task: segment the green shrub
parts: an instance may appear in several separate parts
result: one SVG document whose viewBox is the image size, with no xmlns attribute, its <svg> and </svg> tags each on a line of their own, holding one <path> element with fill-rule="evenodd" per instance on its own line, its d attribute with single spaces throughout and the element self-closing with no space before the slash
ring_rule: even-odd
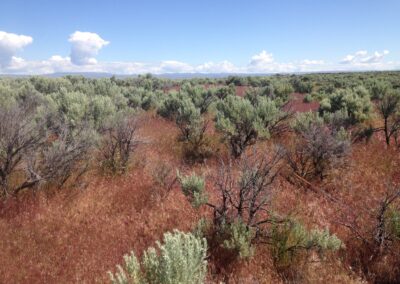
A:
<svg viewBox="0 0 400 284">
<path fill-rule="evenodd" d="M 199 162 L 203 162 L 204 160 L 212 155 L 212 151 L 209 138 L 206 135 L 207 123 L 200 119 L 201 120 L 196 120 L 192 122 L 189 126 L 190 130 L 187 137 L 182 142 L 182 147 L 183 151 L 184 159 L 190 163 Z"/>
<path fill-rule="evenodd" d="M 254 253 L 254 249 L 251 243 L 253 237 L 253 233 L 250 228 L 249 228 L 242 222 L 239 219 L 238 221 L 225 225 L 224 229 L 224 233 L 228 235 L 228 238 L 223 242 L 223 246 L 227 249 L 232 250 L 242 259 L 251 257 Z"/>
<path fill-rule="evenodd" d="M 234 96 L 228 96 L 225 100 L 220 102 L 217 106 L 216 128 L 223 133 L 224 137 L 229 143 L 232 155 L 236 158 L 240 157 L 244 150 L 249 146 L 254 144 L 259 137 L 268 137 L 268 132 L 264 127 L 255 107 L 246 99 Z"/>
<path fill-rule="evenodd" d="M 98 129 L 117 112 L 115 106 L 110 97 L 102 96 L 96 96 L 90 101 L 89 106 L 89 112 L 93 120 L 95 128 Z"/>
<path fill-rule="evenodd" d="M 400 211 L 393 208 L 389 209 L 386 216 L 386 225 L 385 223 L 388 232 L 395 238 L 398 238 L 396 239 L 400 240 Z"/>
<path fill-rule="evenodd" d="M 389 83 L 383 81 L 377 80 L 373 80 L 369 85 L 369 89 L 371 94 L 371 98 L 374 99 L 381 99 L 391 87 Z"/>
<path fill-rule="evenodd" d="M 189 98 L 180 96 L 178 93 L 170 93 L 160 106 L 157 111 L 159 115 L 165 118 L 173 121 L 175 120 L 179 110 L 182 106 L 183 101 L 191 100 Z"/>
<path fill-rule="evenodd" d="M 312 95 L 308 93 L 308 94 L 305 95 L 303 101 L 305 103 L 311 103 L 313 100 Z"/>
<path fill-rule="evenodd" d="M 303 79 L 299 79 L 298 77 L 294 77 L 294 78 L 290 80 L 295 92 L 302 93 L 306 93 L 310 94 L 312 92 L 313 86 L 311 82 L 310 81 L 306 81 Z"/>
<path fill-rule="evenodd" d="M 275 264 L 279 267 L 286 267 L 290 266 L 300 259 L 303 252 L 317 251 L 321 255 L 325 252 L 338 250 L 342 245 L 341 240 L 334 235 L 330 234 L 329 230 L 327 229 L 322 230 L 316 229 L 309 231 L 299 222 L 293 220 L 289 220 L 282 224 L 274 224 L 271 230 L 270 239 L 271 237 L 272 252 Z"/>
<path fill-rule="evenodd" d="M 201 162 L 211 154 L 211 150 L 209 146 L 209 141 L 206 136 L 205 133 L 207 129 L 207 124 L 201 115 L 201 110 L 195 106 L 191 99 L 187 95 L 174 94 L 165 100 L 159 110 L 159 114 L 169 119 L 174 120 L 180 131 L 179 141 L 183 143 L 183 150 L 185 159 L 191 162 Z"/>
<path fill-rule="evenodd" d="M 68 123 L 73 127 L 79 124 L 81 121 L 88 120 L 90 99 L 89 101 L 88 96 L 83 93 L 79 92 L 69 92 L 65 90 L 61 90 L 61 91 L 57 93 L 53 93 L 51 96 L 58 108 L 58 112 L 63 116 L 64 120 Z"/>
<path fill-rule="evenodd" d="M 158 108 L 160 103 L 162 100 L 162 95 L 163 95 L 160 91 L 150 92 L 152 91 L 147 91 L 142 95 L 141 100 L 141 108 L 146 111 Z"/>
<path fill-rule="evenodd" d="M 264 127 L 264 133 L 263 138 L 269 138 L 270 136 L 279 134 L 285 131 L 285 126 L 287 122 L 290 117 L 290 114 L 280 109 L 280 103 L 276 100 L 266 97 L 260 97 L 256 105 L 256 109 L 258 117 Z"/>
<path fill-rule="evenodd" d="M 278 81 L 273 83 L 274 95 L 277 98 L 279 98 L 284 101 L 287 101 L 289 97 L 289 95 L 293 93 L 294 91 L 293 87 L 292 86 L 289 82 L 282 81 Z"/>
<path fill-rule="evenodd" d="M 236 90 L 234 85 L 232 83 L 231 85 L 220 87 L 215 89 L 214 92 L 214 93 L 217 98 L 222 100 L 226 98 L 227 96 L 232 95 L 236 95 Z"/>
<path fill-rule="evenodd" d="M 216 97 L 213 92 L 214 90 L 210 89 L 206 90 L 203 86 L 192 86 L 189 84 L 184 84 L 181 89 L 181 93 L 185 96 L 189 97 L 197 109 L 199 109 L 200 113 L 202 114 L 207 112 L 208 108 L 212 102 L 216 99 Z"/>
<path fill-rule="evenodd" d="M 194 207 L 197 208 L 203 204 L 207 202 L 207 197 L 205 191 L 205 181 L 204 177 L 199 176 L 194 173 L 190 174 L 192 175 L 182 176 L 178 171 L 177 173 L 177 177 L 182 189 L 182 191 L 186 197 L 188 197 Z"/>
<path fill-rule="evenodd" d="M 352 124 L 363 122 L 370 118 L 372 110 L 372 106 L 369 95 L 359 89 L 357 90 L 345 89 L 347 90 L 339 90 L 327 97 L 323 99 L 320 103 L 320 113 L 324 114 L 327 112 L 333 113 L 343 110 L 347 112 L 349 118 L 349 122 Z"/>
<path fill-rule="evenodd" d="M 117 266 L 118 271 L 114 274 L 110 272 L 109 273 L 112 284 L 138 283 L 155 284 L 197 284 L 204 283 L 207 269 L 206 253 L 207 251 L 207 243 L 205 239 L 201 239 L 194 236 L 190 233 L 184 233 L 176 230 L 172 233 L 165 233 L 164 236 L 163 244 L 157 242 L 158 251 L 152 247 L 145 251 L 141 263 L 132 251 L 130 255 L 124 255 L 125 267 Z"/>
</svg>

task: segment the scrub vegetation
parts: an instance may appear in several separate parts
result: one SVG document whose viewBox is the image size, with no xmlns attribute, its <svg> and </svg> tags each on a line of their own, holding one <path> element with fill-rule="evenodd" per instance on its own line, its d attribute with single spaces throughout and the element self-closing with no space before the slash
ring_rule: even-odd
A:
<svg viewBox="0 0 400 284">
<path fill-rule="evenodd" d="M 256 283 L 400 283 L 400 72 L 366 72 L 362 73 L 346 73 L 188 79 L 177 80 L 161 79 L 148 74 L 130 78 L 89 79 L 83 76 L 0 78 L 0 282 L 13 283 Z"/>
</svg>

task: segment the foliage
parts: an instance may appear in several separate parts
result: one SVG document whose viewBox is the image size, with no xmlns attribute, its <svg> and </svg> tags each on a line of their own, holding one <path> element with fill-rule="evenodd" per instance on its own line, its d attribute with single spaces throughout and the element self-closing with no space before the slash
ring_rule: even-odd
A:
<svg viewBox="0 0 400 284">
<path fill-rule="evenodd" d="M 128 163 L 131 155 L 143 141 L 138 134 L 138 129 L 139 125 L 136 116 L 133 114 L 122 112 L 116 115 L 103 127 L 102 132 L 104 134 L 101 149 L 101 162 L 104 169 L 109 170 L 113 173 L 124 172 L 127 170 Z"/>
<path fill-rule="evenodd" d="M 303 102 L 306 103 L 311 103 L 313 100 L 313 98 L 311 94 L 306 94 L 308 95 L 304 96 Z"/>
<path fill-rule="evenodd" d="M 390 84 L 384 81 L 378 80 L 374 80 L 368 85 L 371 94 L 371 98 L 374 99 L 381 99 L 386 93 L 390 88 Z"/>
<path fill-rule="evenodd" d="M 116 284 L 129 283 L 170 284 L 189 284 L 204 283 L 207 269 L 206 253 L 207 251 L 207 243 L 205 239 L 198 238 L 189 233 L 184 233 L 176 230 L 172 233 L 165 233 L 164 236 L 163 244 L 157 242 L 158 254 L 156 248 L 150 247 L 145 251 L 141 263 L 132 251 L 130 255 L 124 255 L 125 264 L 125 268 L 118 266 L 115 275 L 109 272 L 111 282 Z"/>
<path fill-rule="evenodd" d="M 249 228 L 239 219 L 238 221 L 225 225 L 223 231 L 228 237 L 224 240 L 223 245 L 226 249 L 233 250 L 239 257 L 243 259 L 251 257 L 254 253 L 254 248 L 251 243 L 254 236 L 251 229 Z"/>
<path fill-rule="evenodd" d="M 209 142 L 205 134 L 207 129 L 207 123 L 201 115 L 201 110 L 196 107 L 191 99 L 187 95 L 173 94 L 163 102 L 164 103 L 158 111 L 161 116 L 174 120 L 180 131 L 179 141 L 183 142 L 183 146 L 185 158 L 189 161 L 199 161 L 201 162 L 210 155 Z"/>
<path fill-rule="evenodd" d="M 191 86 L 190 84 L 186 84 L 182 86 L 181 91 L 182 95 L 185 96 L 189 97 L 192 101 L 194 105 L 200 112 L 200 114 L 206 113 L 210 105 L 215 99 L 214 90 L 209 89 L 209 90 L 204 89 L 204 87 L 200 86 Z"/>
<path fill-rule="evenodd" d="M 361 93 L 356 90 L 347 89 L 345 90 L 339 90 L 325 98 L 320 102 L 320 113 L 323 114 L 327 112 L 334 113 L 338 111 L 345 110 L 347 113 L 351 124 L 355 124 L 366 120 L 370 117 L 372 109 L 372 105 L 369 96 L 362 92 Z"/>
<path fill-rule="evenodd" d="M 282 81 L 278 81 L 274 83 L 273 82 L 274 92 L 274 96 L 283 100 L 283 101 L 287 101 L 290 94 L 293 93 L 294 90 L 292 86 L 289 82 Z"/>
<path fill-rule="evenodd" d="M 397 140 L 398 132 L 400 129 L 400 91 L 389 90 L 382 94 L 380 102 L 378 104 L 378 109 L 380 114 L 383 119 L 384 124 L 383 129 L 385 136 L 387 146 L 390 145 L 391 138 L 394 138 L 397 145 Z"/>
<path fill-rule="evenodd" d="M 178 171 L 177 173 L 177 178 L 181 185 L 182 191 L 190 200 L 193 206 L 196 208 L 207 202 L 207 197 L 205 191 L 205 181 L 204 177 L 199 176 L 194 173 L 190 174 L 192 175 L 182 176 Z"/>
<path fill-rule="evenodd" d="M 26 102 L 21 105 L 16 104 L 5 107 L 0 107 L 0 184 L 2 197 L 18 194 L 21 190 L 38 188 L 47 183 L 54 183 L 59 186 L 63 185 L 70 176 L 74 173 L 79 173 L 79 164 L 83 164 L 88 160 L 87 156 L 91 148 L 95 143 L 95 138 L 92 131 L 84 125 L 76 125 L 73 130 L 69 125 L 62 123 L 54 124 L 47 128 L 48 119 L 45 110 L 40 112 L 34 101 Z M 18 181 L 14 178 L 18 174 Z M 86 169 L 84 166 L 82 170 Z"/>
<path fill-rule="evenodd" d="M 282 148 L 277 147 L 268 154 L 259 155 L 255 149 L 252 154 L 248 154 L 240 160 L 230 161 L 226 163 L 221 160 L 218 171 L 213 178 L 219 196 L 215 203 L 208 203 L 206 197 L 204 190 L 204 178 L 197 176 L 194 174 L 184 177 L 178 176 L 184 193 L 196 208 L 203 204 L 213 209 L 214 223 L 218 232 L 225 232 L 226 226 L 233 223 L 240 222 L 244 224 L 248 230 L 251 227 L 258 228 L 267 222 L 268 218 L 263 220 L 263 212 L 267 211 L 274 182 L 280 171 L 283 154 Z M 234 166 L 238 167 L 239 171 L 235 173 Z M 236 231 L 241 228 L 235 228 Z"/>
<path fill-rule="evenodd" d="M 273 257 L 276 265 L 280 267 L 286 267 L 295 263 L 301 255 L 302 252 L 316 251 L 320 254 L 329 251 L 336 251 L 342 247 L 342 243 L 340 239 L 336 237 L 336 235 L 330 233 L 328 229 L 321 230 L 315 229 L 308 231 L 300 222 L 293 220 L 289 220 L 282 224 L 274 224 L 270 232 L 270 236 Z"/>
<path fill-rule="evenodd" d="M 350 149 L 350 144 L 347 134 L 343 128 L 338 131 L 327 126 L 319 116 L 312 113 L 307 113 L 298 115 L 293 127 L 298 137 L 291 148 L 287 149 L 286 158 L 289 166 L 294 173 L 302 178 L 311 179 L 318 177 L 322 181 L 327 175 L 329 170 L 334 167 L 338 167 L 342 164 Z"/>
<path fill-rule="evenodd" d="M 228 140 L 232 155 L 236 158 L 240 157 L 244 150 L 249 146 L 254 144 L 259 137 L 268 137 L 269 133 L 264 127 L 255 107 L 247 99 L 239 98 L 241 97 L 228 96 L 225 100 L 220 102 L 217 106 L 216 128 L 223 133 L 226 140 Z"/>
<path fill-rule="evenodd" d="M 386 221 L 385 227 L 386 225 L 386 231 L 388 231 L 390 235 L 399 240 L 400 240 L 400 210 L 394 208 L 390 208 L 387 212 L 385 217 Z"/>
<path fill-rule="evenodd" d="M 304 80 L 302 80 L 297 77 L 295 77 L 291 79 L 291 83 L 293 87 L 295 92 L 302 93 L 311 94 L 313 89 L 313 86 L 311 82 L 307 80 L 307 81 L 303 79 Z"/>
</svg>

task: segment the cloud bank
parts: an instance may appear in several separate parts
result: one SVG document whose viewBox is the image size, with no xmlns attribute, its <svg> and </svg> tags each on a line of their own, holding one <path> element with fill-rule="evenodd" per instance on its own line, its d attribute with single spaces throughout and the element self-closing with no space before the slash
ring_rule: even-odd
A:
<svg viewBox="0 0 400 284">
<path fill-rule="evenodd" d="M 29 36 L 24 35 L 20 35 L 12 33 L 8 33 L 0 30 L 0 68 L 4 68 L 8 66 L 12 63 L 13 56 L 24 47 L 32 43 L 33 42 L 33 38 Z"/>
<path fill-rule="evenodd" d="M 384 59 L 385 56 L 389 54 L 389 50 L 385 50 L 381 52 L 376 51 L 371 55 L 368 54 L 368 51 L 364 50 L 361 50 L 354 53 L 355 54 L 350 54 L 343 58 L 341 62 L 343 64 L 351 64 L 355 65 L 370 64 L 382 63 Z"/>
<path fill-rule="evenodd" d="M 400 68 L 400 62 L 386 61 L 385 57 L 389 54 L 389 50 L 377 51 L 370 53 L 365 50 L 360 50 L 346 56 L 337 62 L 328 62 L 318 59 L 305 59 L 289 62 L 281 62 L 276 60 L 273 54 L 265 50 L 250 57 L 248 63 L 242 66 L 238 66 L 227 60 L 216 62 L 211 61 L 196 65 L 174 60 L 168 60 L 154 63 L 125 61 L 119 62 L 109 62 L 97 61 L 96 57 L 102 48 L 111 43 L 95 33 L 76 31 L 70 35 L 68 40 L 71 45 L 70 56 L 54 55 L 45 60 L 27 60 L 15 55 L 24 48 L 33 42 L 32 36 L 20 35 L 0 31 L 0 73 L 7 74 L 45 74 L 59 72 L 102 72 L 116 74 L 136 74 L 151 73 L 155 74 L 170 73 L 246 73 L 250 74 L 259 73 L 284 73 L 307 72 L 334 71 L 392 70 Z"/>
</svg>

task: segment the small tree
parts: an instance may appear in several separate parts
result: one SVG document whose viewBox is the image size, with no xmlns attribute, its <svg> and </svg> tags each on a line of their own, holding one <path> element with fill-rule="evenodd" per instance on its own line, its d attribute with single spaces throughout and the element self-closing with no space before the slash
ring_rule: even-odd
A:
<svg viewBox="0 0 400 284">
<path fill-rule="evenodd" d="M 118 271 L 115 275 L 110 272 L 109 273 L 112 284 L 144 283 L 153 284 L 199 284 L 204 283 L 207 269 L 206 253 L 207 251 L 207 243 L 205 239 L 198 238 L 189 233 L 184 233 L 176 230 L 172 233 L 165 233 L 163 244 L 157 242 L 158 251 L 152 247 L 145 251 L 141 263 L 132 251 L 130 255 L 124 255 L 125 267 L 117 266 Z"/>
</svg>

